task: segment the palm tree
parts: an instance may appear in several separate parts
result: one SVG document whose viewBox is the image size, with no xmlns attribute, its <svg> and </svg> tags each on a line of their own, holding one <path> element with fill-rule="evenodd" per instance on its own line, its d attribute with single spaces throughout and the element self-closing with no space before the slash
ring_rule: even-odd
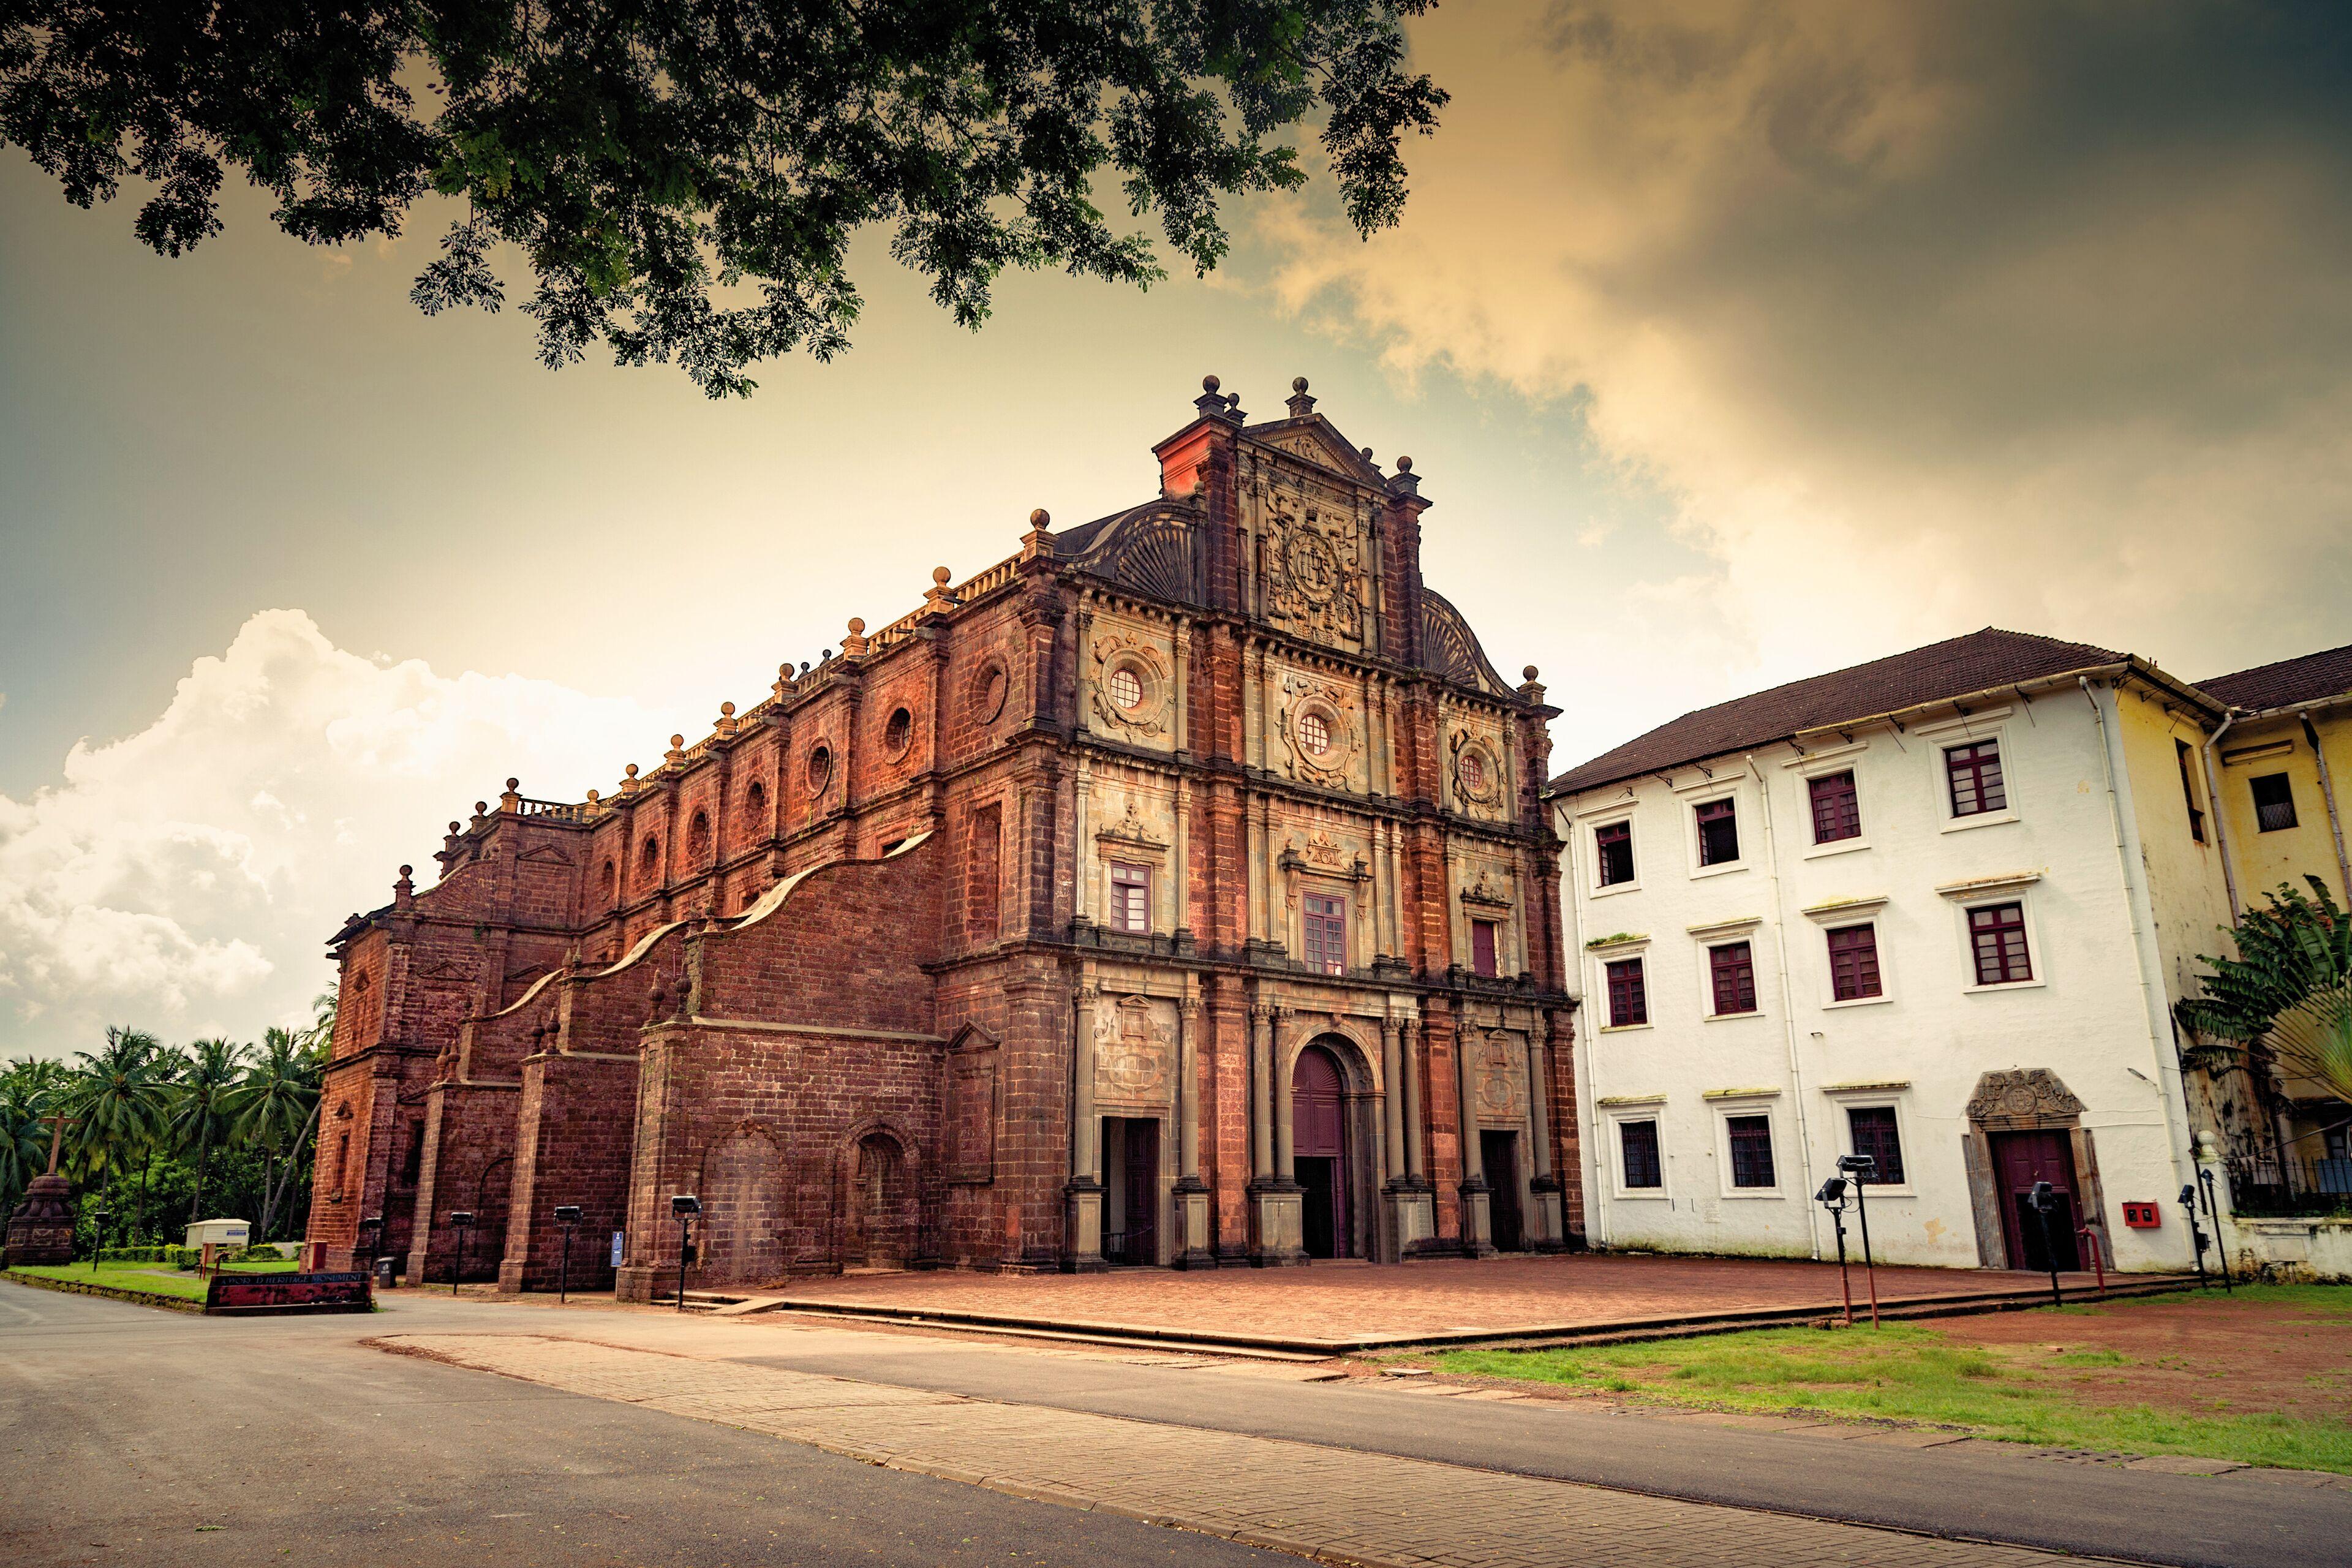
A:
<svg viewBox="0 0 2352 1568">
<path fill-rule="evenodd" d="M 257 1241 L 268 1241 L 285 1184 L 277 1173 L 281 1151 L 287 1155 L 286 1175 L 289 1180 L 318 1110 L 320 1053 L 308 1042 L 319 1035 L 315 1026 L 299 1033 L 274 1026 L 266 1030 L 259 1058 L 247 1069 L 231 1098 L 234 1138 L 260 1145 L 266 1153 L 264 1208 Z M 331 1027 L 332 994 L 326 998 Z"/>
<path fill-rule="evenodd" d="M 61 1063 L 47 1058 L 26 1058 L 12 1064 L 0 1077 L 0 1215 L 11 1214 L 31 1179 L 46 1172 L 50 1130 L 42 1119 L 49 1113 L 58 1090 L 69 1076 Z"/>
<path fill-rule="evenodd" d="M 173 1058 L 167 1057 L 156 1037 L 144 1031 L 109 1026 L 105 1047 L 96 1053 L 77 1052 L 80 1068 L 60 1096 L 63 1110 L 77 1119 L 76 1142 L 88 1168 L 101 1174 L 110 1199 L 114 1178 L 122 1163 L 134 1154 L 150 1154 L 162 1130 L 170 1101 Z"/>
<path fill-rule="evenodd" d="M 196 1041 L 191 1048 L 185 1070 L 175 1089 L 168 1126 L 174 1142 L 183 1150 L 192 1142 L 196 1147 L 196 1170 L 188 1218 L 191 1225 L 201 1217 L 202 1194 L 212 1145 L 226 1139 L 231 1128 L 231 1098 L 236 1089 L 247 1047 L 217 1038 Z"/>
</svg>

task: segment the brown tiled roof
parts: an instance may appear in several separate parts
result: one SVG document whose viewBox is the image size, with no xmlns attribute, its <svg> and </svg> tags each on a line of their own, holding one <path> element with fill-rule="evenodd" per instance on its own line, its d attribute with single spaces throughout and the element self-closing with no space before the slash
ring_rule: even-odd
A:
<svg viewBox="0 0 2352 1568">
<path fill-rule="evenodd" d="M 2234 707 L 2262 710 L 2341 696 L 2352 690 L 2352 644 L 2196 682 L 2200 689 L 2217 700 Z"/>
<path fill-rule="evenodd" d="M 2117 664 L 2128 656 L 2095 647 L 1990 627 L 1983 630 L 1692 711 L 1556 777 L 1549 787 L 1557 794 L 1581 791 L 1691 762 L 1785 740 L 1800 731 L 2045 677 Z"/>
</svg>

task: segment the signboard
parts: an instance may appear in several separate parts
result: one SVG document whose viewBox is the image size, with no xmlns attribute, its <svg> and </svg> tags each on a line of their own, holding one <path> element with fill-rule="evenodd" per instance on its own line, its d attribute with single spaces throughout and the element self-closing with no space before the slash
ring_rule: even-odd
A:
<svg viewBox="0 0 2352 1568">
<path fill-rule="evenodd" d="M 369 1275 L 362 1272 L 262 1274 L 221 1272 L 211 1277 L 205 1311 L 215 1315 L 277 1315 L 369 1311 L 373 1306 Z"/>
<path fill-rule="evenodd" d="M 612 1232 L 610 1251 L 611 1266 L 616 1269 L 621 1267 L 624 1259 L 625 1243 L 625 1232 L 618 1230 Z"/>
</svg>

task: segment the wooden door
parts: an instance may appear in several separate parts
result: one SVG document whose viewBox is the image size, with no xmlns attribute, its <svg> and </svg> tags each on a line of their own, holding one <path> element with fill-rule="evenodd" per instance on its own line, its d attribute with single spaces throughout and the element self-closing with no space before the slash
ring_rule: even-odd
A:
<svg viewBox="0 0 2352 1568">
<path fill-rule="evenodd" d="M 1129 1119 L 1125 1124 L 1124 1216 L 1124 1262 L 1138 1265 L 1152 1265 L 1159 1262 L 1157 1242 L 1160 1174 L 1159 1121 L 1149 1119 Z"/>
<path fill-rule="evenodd" d="M 1990 1134 L 1995 1181 L 2001 1208 L 2008 1264 L 2013 1269 L 2042 1271 L 2048 1269 L 2053 1253 L 2058 1268 L 2071 1271 L 2081 1268 L 2075 1231 L 2081 1221 L 2070 1135 L 2061 1129 Z M 2032 1188 L 2039 1181 L 2050 1182 L 2060 1205 L 2049 1220 L 2049 1251 L 2045 1253 L 2042 1218 L 2031 1203 Z"/>
<path fill-rule="evenodd" d="M 1517 1135 L 1511 1132 L 1486 1131 L 1479 1134 L 1481 1158 L 1485 1178 L 1490 1189 L 1489 1216 L 1491 1238 L 1497 1250 L 1514 1252 L 1523 1250 L 1522 1219 L 1517 1163 Z"/>
<path fill-rule="evenodd" d="M 1352 1255 L 1348 1210 L 1349 1170 L 1346 1146 L 1346 1105 L 1342 1078 L 1337 1064 L 1327 1051 L 1312 1046 L 1301 1053 L 1293 1072 L 1293 1150 L 1295 1172 L 1304 1188 L 1302 1223 L 1306 1247 L 1311 1256 L 1344 1257 Z"/>
</svg>

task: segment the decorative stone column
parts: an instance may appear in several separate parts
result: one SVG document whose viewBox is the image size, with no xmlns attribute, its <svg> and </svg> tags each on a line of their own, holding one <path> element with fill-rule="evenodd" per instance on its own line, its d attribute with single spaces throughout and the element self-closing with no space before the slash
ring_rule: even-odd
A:
<svg viewBox="0 0 2352 1568">
<path fill-rule="evenodd" d="M 1536 1252 L 1556 1252 L 1567 1249 L 1561 1184 L 1554 1169 L 1550 1123 L 1547 1042 L 1539 1034 L 1529 1033 L 1527 1063 L 1533 1175 L 1530 1184 L 1533 1203 L 1526 1223 L 1526 1244 Z"/>
<path fill-rule="evenodd" d="M 1094 1034 L 1100 993 L 1094 985 L 1080 989 L 1073 1022 L 1073 1089 L 1070 1131 L 1070 1176 L 1065 1187 L 1065 1228 L 1062 1267 L 1064 1272 L 1093 1272 L 1108 1268 L 1102 1253 L 1103 1184 L 1096 1173 L 1098 1125 L 1096 1115 Z"/>
<path fill-rule="evenodd" d="M 1255 1221 L 1251 1263 L 1257 1268 L 1304 1263 L 1301 1192 L 1290 1171 L 1291 1095 L 1278 1070 L 1279 1034 L 1290 1010 L 1260 1004 L 1252 1006 L 1255 1105 L 1253 1121 L 1254 1176 L 1250 1189 Z"/>
<path fill-rule="evenodd" d="M 1414 1089 L 1409 1019 L 1392 1016 L 1382 1021 L 1385 1142 L 1389 1169 L 1382 1191 L 1390 1260 L 1402 1260 L 1424 1247 L 1431 1236 L 1429 1194 L 1414 1178 L 1413 1167 L 1417 1163 L 1418 1130 L 1413 1127 L 1419 1097 Z"/>
<path fill-rule="evenodd" d="M 1218 1260 L 1213 1249 L 1213 1219 L 1211 1192 L 1200 1172 L 1199 1061 L 1200 1001 L 1196 995 L 1187 994 L 1178 1004 L 1179 1051 L 1178 1132 L 1179 1175 L 1174 1191 L 1177 1245 L 1171 1260 L 1177 1268 L 1216 1268 Z"/>
<path fill-rule="evenodd" d="M 1460 1203 L 1460 1247 L 1465 1257 L 1484 1258 L 1495 1255 L 1491 1226 L 1491 1190 L 1485 1179 L 1476 1114 L 1476 1089 L 1465 1023 L 1457 1015 L 1453 1040 L 1456 1071 L 1457 1113 L 1462 1177 L 1458 1188 Z"/>
</svg>

